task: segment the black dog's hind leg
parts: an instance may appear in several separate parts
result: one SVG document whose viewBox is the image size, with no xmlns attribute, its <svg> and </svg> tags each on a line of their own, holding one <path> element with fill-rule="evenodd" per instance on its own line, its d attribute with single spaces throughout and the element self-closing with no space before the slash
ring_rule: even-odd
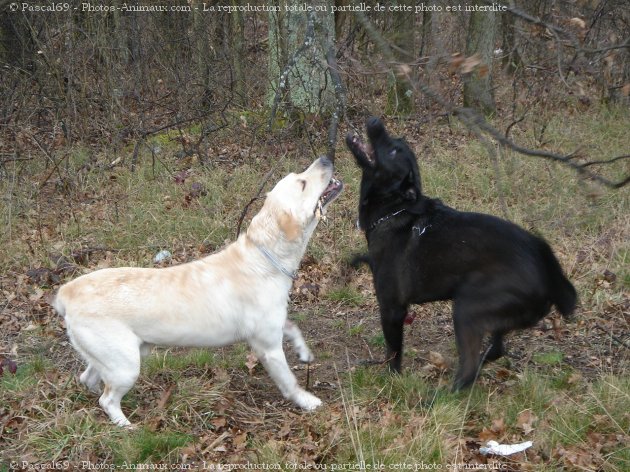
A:
<svg viewBox="0 0 630 472">
<path fill-rule="evenodd" d="M 397 373 L 401 373 L 401 366 L 403 351 L 403 325 L 407 310 L 406 307 L 391 307 L 381 306 L 381 322 L 386 344 L 390 370 Z"/>
<path fill-rule="evenodd" d="M 475 319 L 474 314 L 470 312 L 466 302 L 455 301 L 453 305 L 453 313 L 454 325 L 457 347 L 459 355 L 459 365 L 452 388 L 453 392 L 467 387 L 474 382 L 480 369 L 480 351 L 484 333 L 483 328 L 479 326 Z"/>
<path fill-rule="evenodd" d="M 503 341 L 504 331 L 497 331 L 492 334 L 490 340 L 490 344 L 482 360 L 483 363 L 494 361 L 500 358 L 505 355 L 505 351 Z"/>
</svg>

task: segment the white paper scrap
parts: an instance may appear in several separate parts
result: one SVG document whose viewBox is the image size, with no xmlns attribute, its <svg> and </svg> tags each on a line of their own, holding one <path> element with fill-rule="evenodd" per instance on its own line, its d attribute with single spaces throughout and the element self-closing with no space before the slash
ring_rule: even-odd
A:
<svg viewBox="0 0 630 472">
<path fill-rule="evenodd" d="M 500 444 L 495 441 L 491 440 L 487 442 L 486 447 L 480 447 L 479 452 L 485 455 L 489 454 L 493 454 L 505 456 L 524 451 L 529 448 L 533 445 L 532 441 L 527 441 L 522 443 L 509 445 L 510 444 Z"/>
</svg>

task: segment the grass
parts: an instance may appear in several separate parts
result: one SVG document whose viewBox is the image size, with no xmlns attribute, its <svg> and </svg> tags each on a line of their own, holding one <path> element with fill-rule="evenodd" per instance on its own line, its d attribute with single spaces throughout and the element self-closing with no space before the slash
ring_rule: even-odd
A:
<svg viewBox="0 0 630 472">
<path fill-rule="evenodd" d="M 600 380 L 588 386 L 583 401 L 576 401 L 571 393 L 553 387 L 551 380 L 539 375 L 527 374 L 516 383 L 509 395 L 499 395 L 478 385 L 471 391 L 454 394 L 435 389 L 413 375 L 406 374 L 394 378 L 363 369 L 357 371 L 348 379 L 344 401 L 351 438 L 347 439 L 340 457 L 348 462 L 362 455 L 367 462 L 382 461 L 387 464 L 424 463 L 443 464 L 460 462 L 464 456 L 459 439 L 468 437 L 472 423 L 480 421 L 488 424 L 495 420 L 501 420 L 502 427 L 497 432 L 498 440 L 517 442 L 532 440 L 540 453 L 551 457 L 560 444 L 567 448 L 581 446 L 599 435 L 598 440 L 605 444 L 605 435 L 626 434 L 629 420 L 626 410 L 629 400 L 627 379 L 611 378 Z M 627 447 L 606 451 L 606 470 L 625 470 L 629 464 Z M 521 423 L 524 416 L 532 419 L 531 432 Z M 552 461 L 551 468 L 561 462 Z"/>
<path fill-rule="evenodd" d="M 166 369 L 178 372 L 184 371 L 187 367 L 195 367 L 201 369 L 209 367 L 216 364 L 216 354 L 209 350 L 205 349 L 191 349 L 179 355 L 172 355 L 171 350 L 155 351 L 144 363 L 147 375 L 151 376 Z"/>
<path fill-rule="evenodd" d="M 358 292 L 352 287 L 339 287 L 328 292 L 326 296 L 329 300 L 353 306 L 359 306 L 365 303 L 366 299 L 362 294 Z"/>
<path fill-rule="evenodd" d="M 114 442 L 117 452 L 113 459 L 113 463 L 119 466 L 131 463 L 142 463 L 177 462 L 179 454 L 176 453 L 177 449 L 182 447 L 194 441 L 194 436 L 175 431 L 171 432 L 161 432 L 157 433 L 146 429 L 142 429 L 125 437 L 122 442 L 116 441 Z"/>
<path fill-rule="evenodd" d="M 368 341 L 372 346 L 385 347 L 385 339 L 383 334 L 379 333 L 371 337 Z"/>
<path fill-rule="evenodd" d="M 52 267 L 51 253 L 69 254 L 82 247 L 103 247 L 81 271 L 116 265 L 151 266 L 153 255 L 161 249 L 171 250 L 177 263 L 217 250 L 234 237 L 236 222 L 267 170 L 276 165 L 272 181 L 307 164 L 308 157 L 292 155 L 279 163 L 257 158 L 237 166 L 194 167 L 184 183 L 174 181 L 184 166 L 167 157 L 169 140 L 158 136 L 159 158 L 153 166 L 150 155 L 141 155 L 139 170 L 133 174 L 126 167 L 86 172 L 82 166 L 93 159 L 87 149 L 76 148 L 46 186 L 39 185 L 48 171 L 30 161 L 7 164 L 7 179 L 0 181 L 0 222 L 6 230 L 0 236 L 1 291 L 10 301 L 2 312 L 40 328 L 9 338 L 0 355 L 17 358 L 18 373 L 0 376 L 0 470 L 6 470 L 9 461 L 25 458 L 35 463 L 66 459 L 74 463 L 91 457 L 103 463 L 180 463 L 200 460 L 281 464 L 286 471 L 296 464 L 378 464 L 462 464 L 480 459 L 472 452 L 489 437 L 505 444 L 533 440 L 532 451 L 507 461 L 516 469 L 524 466 L 538 470 L 596 468 L 609 471 L 629 470 L 630 388 L 626 359 L 612 359 L 622 367 L 613 372 L 606 360 L 615 343 L 609 336 L 606 346 L 591 345 L 583 363 L 576 365 L 580 350 L 559 342 L 542 350 L 530 349 L 510 367 L 503 362 L 485 368 L 474 389 L 456 394 L 447 391 L 452 371 L 429 374 L 420 368 L 407 368 L 401 376 L 389 376 L 381 366 L 357 367 L 344 361 L 343 349 L 370 345 L 375 353 L 382 350 L 385 338 L 368 322 L 377 312 L 368 277 L 346 280 L 337 274 L 340 262 L 365 249 L 364 237 L 355 227 L 359 171 L 341 147 L 336 167 L 347 188 L 330 210 L 328 224 L 321 224 L 306 253 L 316 264 L 322 295 L 305 310 L 291 308 L 291 318 L 314 327 L 307 339 L 322 367 L 316 366 L 311 378 L 336 384 L 335 390 L 315 392 L 325 397 L 326 408 L 311 415 L 301 415 L 282 403 L 278 392 L 259 366 L 249 375 L 245 345 L 225 350 L 155 350 L 144 362 L 140 380 L 122 404 L 139 429 L 129 431 L 110 426 L 93 395 L 84 391 L 74 379 L 81 365 L 68 345 L 58 321 L 36 300 L 24 272 L 31 267 Z M 482 211 L 506 217 L 547 238 L 580 292 L 581 307 L 576 323 L 565 326 L 580 339 L 594 340 L 605 335 L 590 327 L 612 320 L 623 324 L 622 308 L 630 288 L 629 225 L 630 202 L 627 189 L 610 191 L 582 181 L 572 170 L 535 159 L 502 152 L 495 168 L 482 147 L 471 140 L 451 143 L 443 137 L 450 131 L 438 128 L 422 138 L 427 150 L 419 156 L 425 192 L 463 210 Z M 575 142 L 592 156 L 622 155 L 630 117 L 627 110 L 602 110 L 598 113 L 550 118 L 544 139 L 550 149 L 571 150 Z M 431 335 L 418 328 L 421 348 L 410 346 L 405 363 L 418 363 L 415 353 L 435 349 Z M 531 129 L 514 127 L 512 135 L 526 145 L 538 146 Z M 202 184 L 207 192 L 187 200 L 193 182 Z M 624 163 L 605 171 L 612 179 L 629 170 Z M 503 371 L 511 372 L 505 380 L 497 380 Z M 302 383 L 303 371 L 296 371 Z"/>
<path fill-rule="evenodd" d="M 544 365 L 557 365 L 562 363 L 564 356 L 562 352 L 550 352 L 546 353 L 538 353 L 534 354 L 533 359 L 536 363 Z"/>
</svg>

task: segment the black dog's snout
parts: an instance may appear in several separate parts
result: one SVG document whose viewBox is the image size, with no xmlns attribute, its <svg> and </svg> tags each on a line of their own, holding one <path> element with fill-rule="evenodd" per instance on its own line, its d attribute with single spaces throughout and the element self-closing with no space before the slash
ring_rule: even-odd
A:
<svg viewBox="0 0 630 472">
<path fill-rule="evenodd" d="M 381 120 L 377 117 L 374 116 L 367 119 L 366 126 L 369 127 L 375 127 L 381 124 Z"/>
<path fill-rule="evenodd" d="M 327 156 L 321 156 L 320 158 L 320 162 L 323 166 L 328 167 L 333 167 L 333 161 Z"/>
<path fill-rule="evenodd" d="M 367 120 L 366 125 L 367 131 L 369 136 L 375 137 L 382 133 L 385 130 L 383 122 L 377 117 L 372 117 Z"/>
</svg>

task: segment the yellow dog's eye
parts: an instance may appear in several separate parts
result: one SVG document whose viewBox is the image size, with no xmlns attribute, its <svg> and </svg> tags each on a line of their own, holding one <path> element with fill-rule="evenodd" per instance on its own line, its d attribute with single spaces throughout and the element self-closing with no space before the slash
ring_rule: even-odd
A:
<svg viewBox="0 0 630 472">
<path fill-rule="evenodd" d="M 299 179 L 298 182 L 299 183 L 302 185 L 302 190 L 304 191 L 306 187 L 307 182 L 305 181 L 307 180 Z"/>
</svg>

